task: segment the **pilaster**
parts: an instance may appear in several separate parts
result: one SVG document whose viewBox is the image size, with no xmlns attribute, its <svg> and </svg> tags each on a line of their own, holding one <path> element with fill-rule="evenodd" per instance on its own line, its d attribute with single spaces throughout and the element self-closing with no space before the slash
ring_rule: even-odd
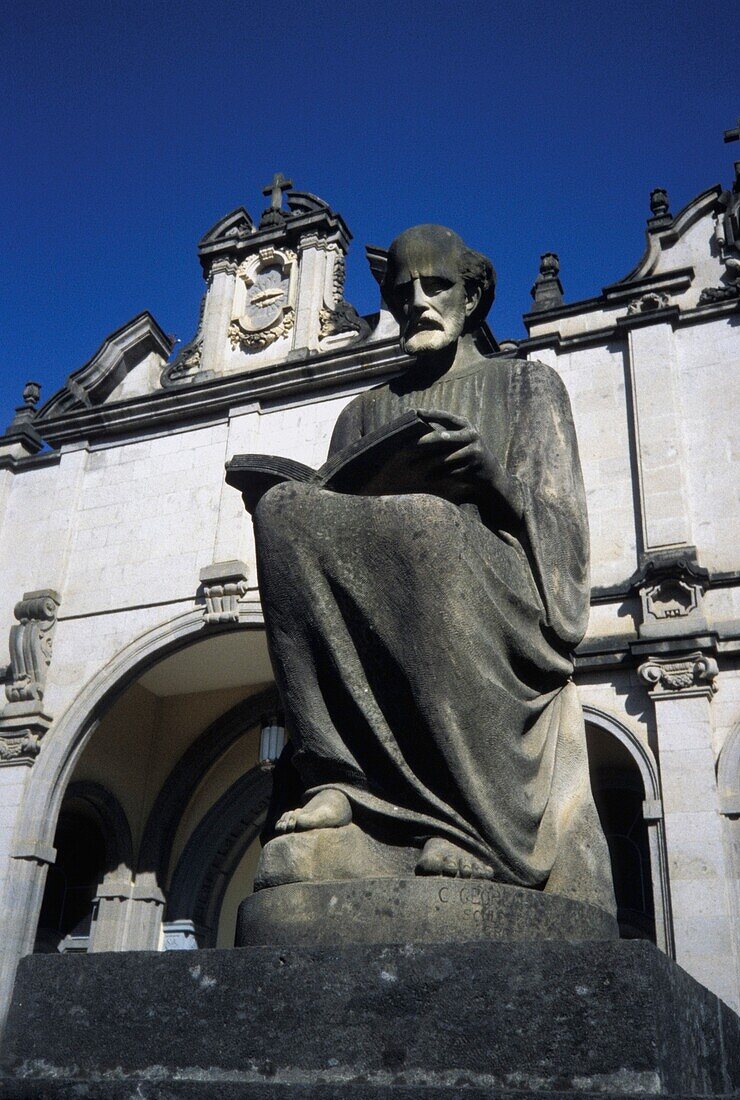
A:
<svg viewBox="0 0 740 1100">
<path fill-rule="evenodd" d="M 244 509 L 240 496 L 229 487 L 224 480 L 221 485 L 218 514 L 214 539 L 213 563 L 222 563 L 236 560 L 246 563 L 247 570 L 255 560 L 252 525 Z M 230 411 L 224 461 L 231 458 L 236 453 L 259 452 L 261 448 L 259 441 L 260 425 L 260 406 L 256 403 L 234 408 Z"/>
<path fill-rule="evenodd" d="M 98 890 L 95 901 L 96 907 L 90 935 L 89 952 L 94 953 L 111 951 L 160 950 L 162 946 L 162 919 L 165 901 L 162 891 L 152 882 L 149 875 L 140 876 L 143 881 L 135 881 L 129 876 L 114 872 L 103 880 Z"/>
<path fill-rule="evenodd" d="M 30 837 L 20 844 L 14 835 L 27 782 L 28 769 L 14 768 L 0 771 L 0 799 L 4 808 L 3 827 L 0 837 L 0 843 L 8 846 L 0 851 L 0 966 L 0 1033 L 3 1028 L 9 1005 L 19 959 L 33 951 L 39 914 L 49 865 L 56 860 L 55 849 Z"/>
<path fill-rule="evenodd" d="M 732 876 L 723 839 L 712 740 L 711 700 L 716 690 L 717 662 L 705 653 L 696 651 L 649 657 L 637 670 L 654 704 L 660 769 L 676 959 L 683 968 L 736 1009 L 740 1003 L 740 996 L 731 893 Z"/>
<path fill-rule="evenodd" d="M 199 370 L 203 372 L 219 373 L 230 350 L 228 338 L 235 288 L 237 263 L 230 259 L 216 260 L 211 269 L 202 322 L 202 340 Z"/>
<path fill-rule="evenodd" d="M 637 314 L 627 333 L 632 394 L 632 409 L 636 446 L 643 549 L 646 554 L 691 545 L 692 537 L 684 470 L 684 460 L 675 376 L 675 350 L 671 323 L 647 316 L 649 323 L 644 323 L 643 315 Z"/>
</svg>

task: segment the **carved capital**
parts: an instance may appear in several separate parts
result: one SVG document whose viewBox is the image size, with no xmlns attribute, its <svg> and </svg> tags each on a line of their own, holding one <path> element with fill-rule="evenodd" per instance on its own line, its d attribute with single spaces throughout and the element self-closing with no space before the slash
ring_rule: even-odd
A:
<svg viewBox="0 0 740 1100">
<path fill-rule="evenodd" d="M 236 261 L 230 257 L 222 257 L 215 260 L 210 267 L 209 276 L 213 276 L 219 274 L 225 274 L 231 276 L 236 274 L 238 265 Z"/>
<path fill-rule="evenodd" d="M 40 751 L 39 737 L 30 733 L 23 738 L 12 738 L 0 737 L 0 766 L 19 764 L 31 765 Z"/>
<path fill-rule="evenodd" d="M 310 232 L 300 235 L 298 246 L 301 252 L 307 249 L 311 248 L 324 251 L 329 248 L 329 243 L 326 237 L 320 235 L 315 232 Z"/>
<path fill-rule="evenodd" d="M 719 670 L 715 659 L 698 651 L 684 656 L 663 658 L 651 657 L 638 668 L 638 676 L 648 687 L 651 698 L 657 699 L 680 696 L 684 698 L 699 696 L 710 698 L 718 690 L 715 681 Z"/>
<path fill-rule="evenodd" d="M 5 688 L 7 699 L 11 704 L 43 699 L 46 678 L 52 654 L 52 642 L 60 601 L 58 594 L 50 589 L 25 593 L 23 599 L 16 604 L 14 614 L 18 622 L 10 629 L 10 664 L 5 671 Z"/>
<path fill-rule="evenodd" d="M 41 750 L 41 739 L 51 723 L 50 717 L 34 709 L 32 704 L 11 704 L 0 716 L 0 767 L 9 766 L 31 766 Z"/>
<path fill-rule="evenodd" d="M 209 624 L 219 624 L 239 621 L 239 603 L 247 593 L 248 588 L 246 563 L 238 561 L 216 563 L 203 569 L 200 574 L 205 600 L 204 621 Z"/>
</svg>

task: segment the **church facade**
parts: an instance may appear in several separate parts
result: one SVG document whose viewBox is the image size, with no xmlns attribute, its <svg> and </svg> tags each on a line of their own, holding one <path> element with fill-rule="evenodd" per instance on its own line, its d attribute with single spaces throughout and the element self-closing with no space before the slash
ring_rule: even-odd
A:
<svg viewBox="0 0 740 1100">
<path fill-rule="evenodd" d="M 353 396 L 405 367 L 396 324 L 382 300 L 378 314 L 362 318 L 343 297 L 349 229 L 329 204 L 275 176 L 259 222 L 241 207 L 221 219 L 198 244 L 206 290 L 195 335 L 179 350 L 148 312 L 123 325 L 42 405 L 34 382 L 0 442 L 0 638 L 8 639 L 4 705 L 0 713 L 0 999 L 8 1004 L 18 958 L 33 951 L 193 950 L 233 945 L 237 905 L 250 892 L 276 759 L 286 737 L 265 642 L 250 522 L 238 493 L 224 483 L 224 463 L 237 453 L 260 451 L 321 465 L 337 415 Z M 644 254 L 630 273 L 585 301 L 564 303 L 556 255 L 543 255 L 523 340 L 498 342 L 485 325 L 477 337 L 481 351 L 543 361 L 558 371 L 571 397 L 586 487 L 592 548 L 592 606 L 588 634 L 577 652 L 575 679 L 586 718 L 592 784 L 611 854 L 622 935 L 649 939 L 737 1010 L 740 1006 L 740 636 L 737 423 L 731 409 L 731 377 L 740 365 L 740 163 L 733 187 L 712 186 L 674 215 L 664 190 L 652 191 Z M 381 280 L 386 254 L 368 247 L 370 270 Z"/>
</svg>

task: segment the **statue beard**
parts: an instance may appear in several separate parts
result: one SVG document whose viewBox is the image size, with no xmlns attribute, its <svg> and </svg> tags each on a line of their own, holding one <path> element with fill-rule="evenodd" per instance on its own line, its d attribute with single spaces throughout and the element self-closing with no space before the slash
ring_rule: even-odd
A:
<svg viewBox="0 0 740 1100">
<path fill-rule="evenodd" d="M 410 355 L 418 356 L 439 353 L 457 343 L 463 332 L 465 321 L 465 313 L 461 312 L 461 316 L 442 317 L 438 320 L 429 319 L 426 323 L 422 320 L 414 322 L 408 321 L 404 327 L 401 336 L 401 346 L 403 351 Z"/>
</svg>

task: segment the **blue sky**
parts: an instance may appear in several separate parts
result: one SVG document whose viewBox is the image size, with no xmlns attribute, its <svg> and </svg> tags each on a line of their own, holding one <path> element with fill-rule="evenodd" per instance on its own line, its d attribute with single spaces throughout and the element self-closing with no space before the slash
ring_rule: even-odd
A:
<svg viewBox="0 0 740 1100">
<path fill-rule="evenodd" d="M 428 220 L 448 224 L 492 258 L 499 274 L 499 294 L 489 319 L 498 337 L 524 335 L 521 321 L 542 250 L 559 252 L 566 300 L 589 296 L 626 273 L 642 254 L 649 190 L 667 186 L 674 212 L 698 192 L 719 181 L 729 185 L 740 145 L 724 146 L 721 135 L 740 115 L 738 64 L 740 24 L 725 2 L 560 0 L 556 3 L 366 0 L 362 3 L 224 0 L 18 0 L 3 5 L 0 17 L 3 174 L 1 188 L 6 256 L 0 323 L 0 428 L 10 420 L 25 379 L 41 381 L 45 400 L 93 353 L 106 335 L 145 308 L 184 342 L 193 334 L 203 286 L 196 254 L 197 239 L 221 216 L 242 203 L 256 217 L 264 205 L 261 189 L 277 169 L 342 212 L 355 238 L 348 265 L 347 297 L 364 313 L 377 309 L 377 291 L 364 259 L 364 244 L 386 245 L 403 227 Z"/>
</svg>

